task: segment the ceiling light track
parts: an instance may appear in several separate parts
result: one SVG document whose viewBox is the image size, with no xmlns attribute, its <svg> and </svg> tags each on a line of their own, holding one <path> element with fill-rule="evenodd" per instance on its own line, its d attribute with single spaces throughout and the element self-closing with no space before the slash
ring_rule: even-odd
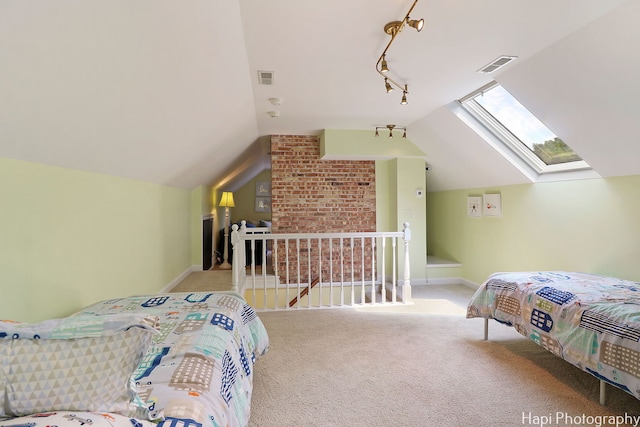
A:
<svg viewBox="0 0 640 427">
<path fill-rule="evenodd" d="M 386 58 L 387 52 L 394 41 L 396 36 L 402 31 L 405 25 L 407 25 L 417 30 L 418 32 L 421 31 L 424 25 L 424 19 L 414 20 L 410 19 L 410 15 L 419 0 L 415 0 L 402 21 L 393 21 L 386 24 L 384 28 L 385 33 L 391 36 L 391 39 L 377 61 L 376 66 L 376 70 L 384 79 L 386 89 L 388 93 L 393 92 L 394 86 L 403 91 L 401 103 L 403 105 L 407 105 L 407 100 L 406 96 L 408 92 L 408 85 L 399 83 L 393 79 L 388 74 L 389 70 Z"/>
</svg>

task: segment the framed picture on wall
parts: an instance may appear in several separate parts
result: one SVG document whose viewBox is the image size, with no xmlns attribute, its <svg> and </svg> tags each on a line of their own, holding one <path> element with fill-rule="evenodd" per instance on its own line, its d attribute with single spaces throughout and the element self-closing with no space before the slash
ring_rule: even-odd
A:
<svg viewBox="0 0 640 427">
<path fill-rule="evenodd" d="M 256 197 L 255 206 L 255 212 L 271 212 L 271 197 Z"/>
<path fill-rule="evenodd" d="M 483 215 L 488 216 L 501 217 L 501 194 L 483 194 Z"/>
<path fill-rule="evenodd" d="M 467 215 L 471 217 L 481 217 L 483 210 L 483 198 L 476 196 L 468 196 L 467 199 Z"/>
<path fill-rule="evenodd" d="M 271 196 L 271 183 L 268 181 L 260 181 L 256 182 L 256 196 L 266 197 L 267 196 Z"/>
</svg>

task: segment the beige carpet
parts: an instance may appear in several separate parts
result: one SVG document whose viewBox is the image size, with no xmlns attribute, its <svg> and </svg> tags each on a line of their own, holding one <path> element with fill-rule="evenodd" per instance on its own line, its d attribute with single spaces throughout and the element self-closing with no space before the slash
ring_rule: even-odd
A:
<svg viewBox="0 0 640 427">
<path fill-rule="evenodd" d="M 200 271 L 191 273 L 175 287 L 170 292 L 198 292 L 231 290 L 232 286 L 232 279 L 231 270 L 209 270 L 207 271 Z"/>
<path fill-rule="evenodd" d="M 413 288 L 416 305 L 384 308 L 265 312 L 259 313 L 270 335 L 271 345 L 269 352 L 257 361 L 254 370 L 254 386 L 250 427 L 299 426 L 504 426 L 539 425 L 549 416 L 548 425 L 597 425 L 598 416 L 640 415 L 640 401 L 619 390 L 608 387 L 608 403 L 605 408 L 598 404 L 599 383 L 596 379 L 561 360 L 507 327 L 491 322 L 489 341 L 482 341 L 483 323 L 482 319 L 465 319 L 465 307 L 473 291 L 463 286 L 424 286 Z M 568 414 L 572 420 L 555 420 L 558 414 Z"/>
</svg>

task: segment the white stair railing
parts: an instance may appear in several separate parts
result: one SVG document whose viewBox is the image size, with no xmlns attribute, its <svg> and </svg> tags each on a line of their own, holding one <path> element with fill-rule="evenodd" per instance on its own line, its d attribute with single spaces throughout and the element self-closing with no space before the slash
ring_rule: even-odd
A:
<svg viewBox="0 0 640 427">
<path fill-rule="evenodd" d="M 233 250 L 232 259 L 233 270 L 232 275 L 233 289 L 243 295 L 254 308 L 261 310 L 300 308 L 318 308 L 372 304 L 411 303 L 409 251 L 410 232 L 409 224 L 405 223 L 402 232 L 307 233 L 272 234 L 269 228 L 247 228 L 243 220 L 241 227 L 233 224 L 231 236 Z M 398 258 L 402 252 L 404 258 L 402 287 L 399 288 Z M 402 238 L 403 246 L 397 245 Z"/>
</svg>

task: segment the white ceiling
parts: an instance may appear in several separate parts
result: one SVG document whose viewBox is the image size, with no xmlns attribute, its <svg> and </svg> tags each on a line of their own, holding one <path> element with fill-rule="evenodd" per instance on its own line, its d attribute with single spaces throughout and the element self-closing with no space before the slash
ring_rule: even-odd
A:
<svg viewBox="0 0 640 427">
<path fill-rule="evenodd" d="M 640 30 L 634 19 L 640 15 L 640 2 L 629 0 L 419 0 L 411 17 L 425 19 L 425 28 L 419 33 L 408 27 L 396 39 L 387 56 L 394 78 L 409 85 L 409 105 L 399 106 L 401 92 L 387 93 L 374 65 L 390 39 L 382 29 L 387 22 L 404 18 L 412 0 L 188 0 L 0 0 L 0 156 L 131 178 L 184 188 L 206 185 L 227 185 L 267 167 L 265 141 L 270 134 L 310 134 L 325 129 L 368 129 L 389 123 L 409 127 L 409 138 L 427 154 L 429 191 L 527 182 L 526 178 L 470 131 L 446 108 L 450 103 L 495 78 L 515 95 L 604 176 L 640 173 L 635 157 L 640 154 L 640 110 L 638 106 L 640 57 L 634 47 L 640 45 Z M 475 71 L 500 55 L 514 55 L 520 58 L 493 75 L 479 74 Z M 276 73 L 274 86 L 258 85 L 258 69 Z M 282 106 L 271 105 L 270 97 L 283 98 Z M 280 111 L 278 119 L 268 116 L 271 109 Z"/>
</svg>

